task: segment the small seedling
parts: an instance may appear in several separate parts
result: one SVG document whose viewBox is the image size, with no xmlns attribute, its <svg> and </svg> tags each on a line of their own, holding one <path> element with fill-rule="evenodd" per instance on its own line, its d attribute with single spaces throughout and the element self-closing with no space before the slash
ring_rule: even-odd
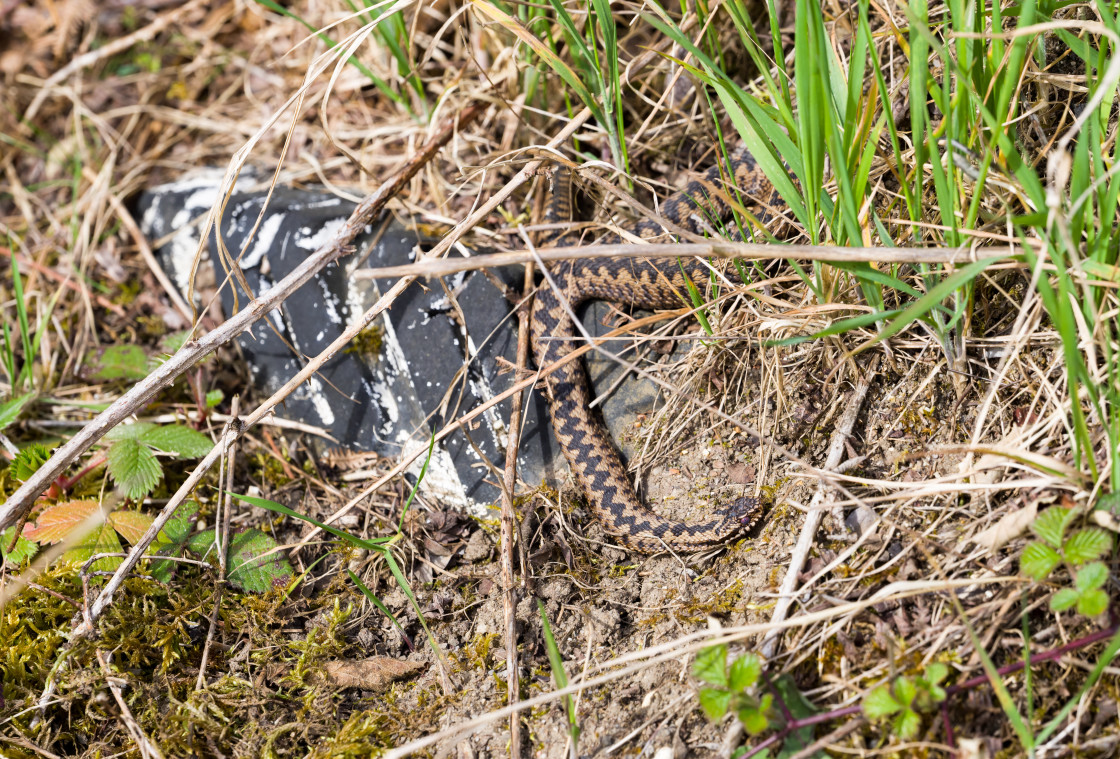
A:
<svg viewBox="0 0 1120 759">
<path fill-rule="evenodd" d="M 761 660 L 756 654 L 748 653 L 733 660 L 729 668 L 727 664 L 728 649 L 725 644 L 702 649 L 697 655 L 693 667 L 693 675 L 710 686 L 700 688 L 699 695 L 700 706 L 712 722 L 722 719 L 729 712 L 735 714 L 749 734 L 756 735 L 770 727 L 769 713 L 773 704 L 773 695 L 768 693 L 757 696 L 756 689 L 762 670 Z"/>
<path fill-rule="evenodd" d="M 111 443 L 106 453 L 109 475 L 127 497 L 137 501 L 149 494 L 159 481 L 163 472 L 155 451 L 178 458 L 200 458 L 211 451 L 213 444 L 206 436 L 188 427 L 177 425 L 160 426 L 150 423 L 136 423 L 116 427 L 105 436 Z"/>
<path fill-rule="evenodd" d="M 1112 549 L 1112 536 L 1105 530 L 1098 527 L 1086 527 L 1067 535 L 1069 529 L 1080 513 L 1079 509 L 1056 506 L 1043 511 L 1031 525 L 1031 530 L 1039 538 L 1027 545 L 1020 562 L 1021 572 L 1037 581 L 1042 581 L 1064 562 L 1068 566 L 1074 580 L 1073 587 L 1062 588 L 1051 597 L 1050 606 L 1053 611 L 1063 611 L 1075 607 L 1079 614 L 1095 617 L 1108 609 L 1108 594 L 1102 589 L 1108 577 L 1108 568 L 1099 560 Z"/>
<path fill-rule="evenodd" d="M 903 676 L 898 677 L 889 685 L 880 685 L 865 696 L 862 705 L 863 714 L 871 721 L 890 719 L 891 730 L 899 740 L 908 741 L 916 737 L 921 726 L 921 714 L 933 712 L 946 697 L 946 691 L 939 684 L 948 676 L 948 667 L 941 663 L 932 663 L 920 677 L 913 679 Z"/>
</svg>

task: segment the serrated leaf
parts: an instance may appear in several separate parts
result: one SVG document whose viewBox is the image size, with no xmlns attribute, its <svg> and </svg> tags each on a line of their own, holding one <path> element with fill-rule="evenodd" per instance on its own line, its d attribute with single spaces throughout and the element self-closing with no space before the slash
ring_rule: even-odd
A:
<svg viewBox="0 0 1120 759">
<path fill-rule="evenodd" d="M 761 674 L 762 667 L 760 658 L 756 654 L 748 653 L 733 661 L 730 669 L 729 680 L 729 687 L 731 691 L 740 692 L 752 686 L 758 681 Z"/>
<path fill-rule="evenodd" d="M 123 548 L 112 526 L 107 520 L 86 536 L 76 545 L 61 556 L 62 560 L 77 565 L 83 564 L 93 555 L 101 553 L 123 553 Z M 104 557 L 96 561 L 90 566 L 89 571 L 94 572 L 114 572 L 120 565 L 123 559 L 119 557 Z"/>
<path fill-rule="evenodd" d="M 766 730 L 769 726 L 769 722 L 766 716 L 765 711 L 762 707 L 746 707 L 739 710 L 738 717 L 744 728 L 749 735 L 755 736 Z"/>
<path fill-rule="evenodd" d="M 35 397 L 35 393 L 28 393 L 0 403 L 0 431 L 1 431 L 16 421 L 23 410 Z"/>
<path fill-rule="evenodd" d="M 1084 566 L 1076 573 L 1075 580 L 1075 585 L 1078 590 L 1085 591 L 1096 589 L 1102 587 L 1108 578 L 1108 568 L 1104 563 L 1098 562 L 1094 562 Z"/>
<path fill-rule="evenodd" d="M 158 450 L 185 458 L 199 458 L 209 453 L 213 447 L 212 441 L 206 436 L 188 427 L 177 425 L 165 425 L 146 431 L 140 436 L 139 441 Z"/>
<path fill-rule="evenodd" d="M 917 694 L 917 687 L 908 677 L 900 676 L 895 681 L 892 690 L 894 696 L 898 703 L 904 707 L 908 707 L 914 700 Z"/>
<path fill-rule="evenodd" d="M 134 500 L 138 500 L 149 494 L 158 482 L 162 474 L 162 469 L 153 452 L 147 447 L 133 439 L 122 439 L 114 443 L 107 452 L 108 471 L 112 479 L 125 495 Z"/>
<path fill-rule="evenodd" d="M 148 358 L 143 349 L 135 345 L 115 345 L 106 347 L 99 357 L 95 358 L 92 363 L 93 371 L 90 376 L 94 380 L 105 381 L 122 379 L 127 380 L 141 379 L 148 374 Z"/>
<path fill-rule="evenodd" d="M 258 529 L 252 528 L 231 537 L 227 567 L 229 571 L 227 580 L 246 591 L 263 593 L 277 586 L 285 586 L 294 577 L 294 572 L 290 564 L 278 549 L 275 540 Z"/>
<path fill-rule="evenodd" d="M 75 500 L 52 505 L 44 509 L 32 524 L 27 525 L 22 533 L 24 537 L 40 545 L 58 543 L 65 539 L 93 515 L 100 513 L 100 505 L 94 500 Z"/>
<path fill-rule="evenodd" d="M 1068 539 L 1063 546 L 1062 551 L 1067 561 L 1074 565 L 1078 565 L 1097 560 L 1106 554 L 1112 548 L 1112 539 L 1110 534 L 1102 529 L 1094 527 L 1080 529 Z"/>
<path fill-rule="evenodd" d="M 1092 589 L 1083 593 L 1080 597 L 1077 604 L 1077 609 L 1080 614 L 1090 617 L 1094 617 L 1104 613 L 1108 610 L 1109 599 L 1107 593 L 1100 589 Z"/>
<path fill-rule="evenodd" d="M 729 691 L 719 688 L 701 688 L 699 692 L 699 699 L 700 705 L 706 716 L 712 721 L 718 721 L 727 713 L 732 695 Z"/>
<path fill-rule="evenodd" d="M 1065 530 L 1077 515 L 1077 511 L 1059 506 L 1052 506 L 1041 513 L 1031 526 L 1032 531 L 1041 539 L 1054 548 L 1061 547 Z"/>
<path fill-rule="evenodd" d="M 193 501 L 186 501 L 177 508 L 175 513 L 164 526 L 153 543 L 151 550 L 152 555 L 177 557 L 181 555 L 190 537 L 193 521 L 200 507 Z M 168 583 L 179 565 L 176 561 L 165 560 L 152 560 L 150 572 L 159 582 Z"/>
<path fill-rule="evenodd" d="M 7 562 L 10 567 L 17 568 L 25 561 L 33 557 L 38 552 L 38 546 L 33 542 L 22 535 L 16 538 L 15 544 L 11 551 L 7 552 L 7 548 L 12 542 L 12 538 L 17 527 L 13 525 L 0 533 L 0 563 Z"/>
<path fill-rule="evenodd" d="M 40 443 L 33 443 L 20 450 L 9 464 L 9 470 L 15 480 L 22 483 L 32 476 L 50 457 L 50 450 L 44 445 Z"/>
<path fill-rule="evenodd" d="M 110 522 L 119 535 L 125 539 L 130 545 L 136 545 L 155 519 L 151 515 L 137 510 L 119 510 L 111 513 L 108 518 Z"/>
<path fill-rule="evenodd" d="M 1020 567 L 1023 574 L 1038 581 L 1045 579 L 1061 561 L 1061 557 L 1054 548 L 1040 542 L 1031 542 L 1025 549 L 1020 560 Z"/>
<path fill-rule="evenodd" d="M 943 681 L 948 675 L 949 671 L 948 666 L 941 662 L 934 662 L 927 667 L 922 679 L 926 684 L 935 685 Z"/>
<path fill-rule="evenodd" d="M 727 673 L 726 666 L 727 648 L 725 644 L 702 649 L 697 653 L 692 670 L 694 676 L 703 681 L 711 684 L 726 687 L 727 683 Z"/>
<path fill-rule="evenodd" d="M 199 504 L 194 501 L 184 501 L 178 508 L 162 529 L 157 539 L 162 542 L 184 544 L 190 536 L 193 521 L 199 510 Z"/>
<path fill-rule="evenodd" d="M 894 697 L 887 685 L 880 685 L 867 694 L 863 699 L 862 708 L 864 714 L 868 719 L 877 720 L 891 715 L 899 711 L 903 707 Z"/>
<path fill-rule="evenodd" d="M 148 422 L 136 422 L 129 424 L 120 424 L 113 428 L 105 435 L 105 439 L 110 441 L 131 440 L 137 440 L 150 431 L 158 428 L 158 425 Z"/>
<path fill-rule="evenodd" d="M 196 554 L 208 560 L 215 561 L 216 551 L 215 539 L 216 531 L 212 528 L 202 531 L 191 536 L 186 544 L 187 549 Z"/>
<path fill-rule="evenodd" d="M 917 736 L 921 726 L 921 718 L 917 713 L 909 709 L 905 709 L 893 720 L 893 730 L 897 738 L 903 741 L 908 741 Z"/>
<path fill-rule="evenodd" d="M 1080 593 L 1072 588 L 1063 588 L 1055 593 L 1051 598 L 1050 605 L 1051 610 L 1056 611 L 1064 611 L 1073 607 L 1078 601 L 1080 597 Z"/>
</svg>

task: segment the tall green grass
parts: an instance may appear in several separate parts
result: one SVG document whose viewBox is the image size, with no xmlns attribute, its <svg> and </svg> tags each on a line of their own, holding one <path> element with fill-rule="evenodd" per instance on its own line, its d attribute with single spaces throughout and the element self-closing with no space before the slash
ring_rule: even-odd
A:
<svg viewBox="0 0 1120 759">
<path fill-rule="evenodd" d="M 795 0 L 792 54 L 769 58 L 755 28 L 768 29 L 771 49 L 783 50 L 773 0 L 769 0 L 769 23 L 756 26 L 745 0 L 728 0 L 700 33 L 686 33 L 674 15 L 653 1 L 644 5 L 639 20 L 674 42 L 687 55 L 680 61 L 713 96 L 734 127 L 736 139 L 748 148 L 811 243 L 833 245 L 936 245 L 966 248 L 977 241 L 970 231 L 993 220 L 991 207 L 998 205 L 997 220 L 1024 244 L 1022 258 L 1029 265 L 1039 298 L 1061 339 L 1069 404 L 1066 421 L 1076 466 L 1095 479 L 1108 470 L 1107 490 L 1120 489 L 1120 423 L 1112 409 L 1120 398 L 1120 371 L 1116 367 L 1115 287 L 1120 239 L 1114 223 L 1120 192 L 1115 141 L 1109 142 L 1109 120 L 1120 74 L 1117 21 L 1110 5 L 1093 3 L 1101 22 L 1063 22 L 1046 28 L 1052 8 L 1030 0 L 1012 7 L 951 0 L 931 16 L 926 0 L 897 5 L 909 26 L 871 25 L 868 0 L 851 5 L 848 42 L 839 52 L 817 2 Z M 844 298 L 845 280 L 853 283 L 870 313 L 837 322 L 825 331 L 787 343 L 874 326 L 876 338 L 855 347 L 857 352 L 915 326 L 936 340 L 951 371 L 969 374 L 966 341 L 971 335 L 976 282 L 992 262 L 979 243 L 978 261 L 964 265 L 881 266 L 874 263 L 802 265 L 789 261 L 819 303 Z M 1040 168 L 1022 151 L 1016 130 L 1025 108 L 1023 87 L 1031 72 L 1047 65 L 1043 31 L 1058 37 L 1086 69 L 1086 108 Z M 557 54 L 542 61 L 558 70 L 612 136 L 612 148 L 625 152 L 616 61 L 597 54 L 610 39 L 599 4 L 551 2 L 568 45 L 571 67 Z M 713 29 L 730 28 L 758 70 L 757 86 L 748 90 L 725 70 L 727 55 Z M 891 91 L 882 63 L 889 43 L 906 57 L 906 123 L 896 121 L 898 93 Z M 883 204 L 870 174 L 877 159 L 889 164 L 898 200 Z M 1103 429 L 1109 442 L 1094 449 L 1093 426 Z M 735 223 L 750 229 L 750 218 Z"/>
</svg>

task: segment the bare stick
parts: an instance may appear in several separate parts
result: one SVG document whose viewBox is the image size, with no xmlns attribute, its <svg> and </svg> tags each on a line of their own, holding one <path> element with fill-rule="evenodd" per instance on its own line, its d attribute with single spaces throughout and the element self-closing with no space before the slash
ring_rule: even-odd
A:
<svg viewBox="0 0 1120 759">
<path fill-rule="evenodd" d="M 474 119 L 486 106 L 475 103 L 461 111 L 457 119 L 445 125 L 403 168 L 394 178 L 380 187 L 359 205 L 335 237 L 304 260 L 287 276 L 259 296 L 215 330 L 196 340 L 189 340 L 169 359 L 90 422 L 65 444 L 0 507 L 0 531 L 14 524 L 35 499 L 79 456 L 111 429 L 144 406 L 155 394 L 216 349 L 243 332 L 276 307 L 329 263 L 348 252 L 353 241 L 380 212 L 384 206 L 453 135 L 457 127 Z"/>
<path fill-rule="evenodd" d="M 500 554 L 507 667 L 507 703 L 512 704 L 519 700 L 519 690 L 516 610 L 518 599 L 513 573 L 516 516 L 513 497 L 517 479 L 517 455 L 519 446 L 523 393 L 519 392 L 512 396 L 508 427 L 507 442 L 501 500 Z M 517 309 L 518 325 L 519 329 L 516 361 L 517 369 L 515 376 L 521 376 L 527 367 L 529 350 L 529 302 L 526 298 Z M 521 759 L 520 715 L 511 713 L 509 722 L 511 759 Z M 523 291 L 526 295 L 532 292 L 535 268 L 530 264 L 525 267 Z"/>
<path fill-rule="evenodd" d="M 791 555 L 790 561 L 779 589 L 779 594 L 770 623 L 775 626 L 767 634 L 760 648 L 761 655 L 766 659 L 771 659 L 781 628 L 776 626 L 784 622 L 792 605 L 798 578 L 811 549 L 824 512 L 823 503 L 828 491 L 828 483 L 821 479 L 811 502 L 797 543 Z M 835 470 L 841 462 L 846 442 L 851 434 L 857 415 L 878 368 L 878 358 L 874 358 L 866 374 L 860 377 L 846 409 L 831 438 L 829 452 L 823 468 L 826 472 Z"/>
<path fill-rule="evenodd" d="M 713 241 L 708 243 L 619 244 L 545 248 L 535 251 L 518 251 L 461 258 L 434 260 L 431 256 L 412 264 L 359 270 L 353 272 L 356 279 L 390 278 L 404 276 L 444 276 L 469 270 L 526 263 L 539 259 L 546 262 L 585 258 L 647 258 L 706 257 L 745 260 L 795 259 L 834 262 L 944 263 L 964 264 L 987 258 L 1005 260 L 1022 255 L 1022 246 L 910 248 L 816 246 L 812 245 L 783 245 Z"/>
</svg>

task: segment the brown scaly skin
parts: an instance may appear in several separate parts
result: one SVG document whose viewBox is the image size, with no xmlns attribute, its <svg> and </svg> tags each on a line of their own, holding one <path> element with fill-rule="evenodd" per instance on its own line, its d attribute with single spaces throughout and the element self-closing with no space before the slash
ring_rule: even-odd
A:
<svg viewBox="0 0 1120 759">
<path fill-rule="evenodd" d="M 554 432 L 596 518 L 629 549 L 647 553 L 669 549 L 685 553 L 720 546 L 753 526 L 762 514 L 757 498 L 741 498 L 721 508 L 715 519 L 694 525 L 658 517 L 638 499 L 614 445 L 590 408 L 590 392 L 583 367 L 572 361 L 546 376 Z M 557 265 L 550 271 L 557 289 L 545 284 L 538 290 L 533 307 L 531 333 L 534 359 L 538 367 L 551 366 L 572 350 L 575 329 L 557 290 L 572 310 L 588 300 L 604 300 L 646 309 L 678 308 L 689 303 L 684 276 L 702 283 L 710 271 L 701 261 L 690 257 L 680 263 L 673 259 L 576 260 Z M 670 222 L 698 234 L 731 211 L 724 199 L 725 184 L 716 165 L 661 204 L 662 215 Z M 741 148 L 730 155 L 732 178 L 743 202 L 764 198 L 771 202 L 772 189 L 748 151 Z M 570 175 L 563 171 L 548 212 L 550 222 L 571 220 Z M 658 237 L 664 231 L 655 221 L 641 220 L 630 230 L 644 238 Z"/>
</svg>

